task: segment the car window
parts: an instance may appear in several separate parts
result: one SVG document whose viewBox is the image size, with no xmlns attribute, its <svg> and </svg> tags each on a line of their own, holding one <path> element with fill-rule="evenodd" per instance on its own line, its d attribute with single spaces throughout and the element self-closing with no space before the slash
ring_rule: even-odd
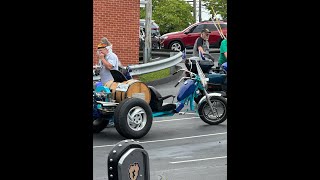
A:
<svg viewBox="0 0 320 180">
<path fill-rule="evenodd" d="M 182 31 L 184 32 L 188 32 L 188 33 L 193 31 L 193 29 L 198 25 L 191 25 L 189 26 Z"/>
<path fill-rule="evenodd" d="M 217 29 L 214 24 L 208 24 L 207 27 L 209 30 L 210 31 L 216 31 Z"/>
<path fill-rule="evenodd" d="M 193 30 L 192 33 L 199 33 L 204 29 L 204 25 L 203 24 L 199 24 L 201 25 L 197 25 Z M 190 32 L 191 32 L 191 31 L 190 30 Z"/>
<path fill-rule="evenodd" d="M 207 27 L 210 31 L 217 31 L 217 29 L 216 27 L 217 25 L 218 29 L 220 25 L 221 29 L 227 28 L 227 24 L 219 24 L 217 23 L 216 25 L 216 26 L 213 24 L 208 24 Z"/>
<path fill-rule="evenodd" d="M 192 32 L 192 30 L 198 25 L 192 24 L 190 25 L 182 31 L 186 32 L 190 32 L 188 31 Z"/>
<path fill-rule="evenodd" d="M 227 28 L 227 24 L 220 24 L 221 29 Z"/>
</svg>

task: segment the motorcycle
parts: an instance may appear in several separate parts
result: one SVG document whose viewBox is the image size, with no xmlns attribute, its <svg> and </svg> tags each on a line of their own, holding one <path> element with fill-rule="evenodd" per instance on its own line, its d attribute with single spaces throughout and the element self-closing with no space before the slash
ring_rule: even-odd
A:
<svg viewBox="0 0 320 180">
<path fill-rule="evenodd" d="M 185 65 L 187 69 L 195 73 L 198 73 L 197 69 L 195 65 L 196 63 L 194 62 L 198 62 L 206 78 L 208 78 L 208 84 L 207 91 L 210 92 L 214 92 L 222 94 L 223 97 L 227 98 L 227 68 L 227 63 L 225 63 L 219 67 L 214 67 L 214 58 L 209 54 L 204 53 L 204 58 L 199 57 L 195 57 L 185 58 Z"/>
<path fill-rule="evenodd" d="M 148 103 L 139 97 L 128 97 L 119 102 L 115 102 L 112 93 L 108 87 L 100 84 L 95 90 L 93 94 L 93 133 L 101 132 L 107 125 L 111 118 L 114 118 L 115 127 L 119 134 L 126 138 L 140 138 L 146 135 L 151 128 L 153 119 L 155 117 L 171 116 L 175 114 L 183 114 L 182 109 L 188 104 L 191 111 L 196 111 L 203 122 L 212 125 L 217 125 L 223 122 L 227 119 L 227 100 L 219 93 L 207 93 L 207 83 L 206 78 L 197 61 L 196 66 L 198 73 L 194 73 L 186 69 L 181 69 L 175 72 L 173 75 L 181 71 L 189 72 L 190 76 L 185 76 L 180 79 L 175 86 L 176 87 L 183 81 L 178 93 L 177 96 L 173 95 L 163 96 L 152 86 L 148 86 L 150 93 L 150 102 Z M 115 70 L 111 70 L 114 81 L 118 83 L 116 90 L 124 88 L 126 84 L 121 82 L 127 82 L 127 78 L 119 71 Z M 163 104 L 164 100 L 171 97 L 173 98 L 177 97 L 177 101 L 175 103 Z M 200 100 L 197 102 L 193 101 L 196 97 Z M 142 95 L 139 93 L 141 97 L 147 97 L 147 94 Z"/>
<path fill-rule="evenodd" d="M 169 104 L 163 105 L 163 100 L 171 97 L 175 98 L 176 96 L 170 95 L 163 97 L 161 95 L 156 89 L 149 85 L 151 92 L 151 97 L 150 106 L 153 112 L 153 116 L 156 117 L 167 115 L 173 115 L 180 112 L 184 107 L 184 106 L 189 104 L 189 109 L 194 112 L 196 107 L 198 107 L 196 111 L 202 120 L 206 123 L 212 125 L 217 125 L 225 121 L 227 117 L 227 100 L 219 93 L 214 92 L 210 93 L 207 92 L 207 83 L 206 78 L 198 62 L 195 60 L 195 66 L 198 72 L 199 73 L 195 73 L 186 69 L 181 69 L 174 73 L 174 74 L 180 71 L 185 71 L 185 76 L 180 79 L 175 86 L 176 88 L 183 80 L 183 84 L 180 88 L 177 95 L 177 102 Z M 195 101 L 196 98 L 199 101 Z"/>
</svg>

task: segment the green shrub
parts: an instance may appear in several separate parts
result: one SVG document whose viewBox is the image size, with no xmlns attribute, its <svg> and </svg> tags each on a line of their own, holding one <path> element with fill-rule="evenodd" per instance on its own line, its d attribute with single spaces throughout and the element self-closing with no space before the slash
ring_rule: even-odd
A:
<svg viewBox="0 0 320 180">
<path fill-rule="evenodd" d="M 161 70 L 145 74 L 143 74 L 139 76 L 139 80 L 146 83 L 152 81 L 165 78 L 169 76 L 170 76 L 170 68 L 166 68 L 166 69 Z"/>
</svg>

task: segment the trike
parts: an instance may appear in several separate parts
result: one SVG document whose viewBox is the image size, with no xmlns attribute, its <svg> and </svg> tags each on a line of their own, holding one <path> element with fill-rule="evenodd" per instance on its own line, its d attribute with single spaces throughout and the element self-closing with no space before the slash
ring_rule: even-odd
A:
<svg viewBox="0 0 320 180">
<path fill-rule="evenodd" d="M 227 100 L 219 93 L 207 93 L 206 89 L 207 83 L 206 79 L 198 63 L 196 61 L 197 74 L 185 69 L 181 69 L 175 72 L 183 71 L 188 72 L 190 76 L 181 78 L 174 87 L 178 86 L 183 80 L 183 82 L 176 97 L 173 95 L 163 96 L 152 86 L 147 86 L 148 88 L 143 91 L 135 93 L 129 93 L 128 81 L 134 81 L 133 79 L 129 80 L 121 73 L 115 70 L 111 70 L 114 80 L 117 84 L 116 87 L 111 87 L 109 84 L 98 86 L 93 93 L 94 99 L 93 104 L 93 131 L 97 133 L 103 130 L 106 126 L 111 118 L 114 118 L 115 127 L 119 134 L 126 138 L 133 139 L 141 138 L 147 134 L 151 128 L 153 119 L 154 117 L 171 116 L 180 112 L 185 105 L 189 105 L 190 111 L 196 111 L 202 120 L 208 124 L 213 125 L 219 124 L 225 121 L 227 117 Z M 166 99 L 171 97 L 177 99 L 176 103 L 165 104 L 162 102 Z M 199 99 L 198 103 L 194 102 L 195 97 Z M 204 93 L 200 94 L 200 89 Z M 126 92 L 126 96 L 122 94 Z M 144 83 L 139 82 L 140 85 Z"/>
<path fill-rule="evenodd" d="M 197 74 L 198 72 L 196 66 L 196 60 L 200 67 L 206 78 L 208 78 L 207 85 L 207 92 L 216 92 L 222 94 L 223 97 L 227 98 L 227 67 L 226 63 L 223 64 L 219 67 L 214 65 L 214 58 L 209 54 L 204 53 L 204 60 L 200 57 L 193 56 L 193 57 L 188 58 L 184 59 L 185 63 L 185 65 L 189 71 L 193 71 L 192 72 Z M 197 97 L 195 100 L 197 101 Z M 203 93 L 202 90 L 201 93 Z M 187 75 L 188 77 L 188 72 Z"/>
</svg>

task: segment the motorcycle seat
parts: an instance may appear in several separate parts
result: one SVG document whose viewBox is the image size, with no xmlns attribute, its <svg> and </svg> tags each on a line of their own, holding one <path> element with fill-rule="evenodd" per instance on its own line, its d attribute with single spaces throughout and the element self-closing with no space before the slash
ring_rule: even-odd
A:
<svg viewBox="0 0 320 180">
<path fill-rule="evenodd" d="M 112 77 L 113 75 L 114 81 L 115 82 L 123 82 L 128 80 L 125 76 L 124 74 L 117 70 L 110 70 Z"/>
<path fill-rule="evenodd" d="M 162 97 L 160 93 L 152 86 L 148 86 L 150 90 L 151 94 L 151 99 L 149 104 L 153 112 L 161 112 L 175 110 L 176 108 L 176 104 L 170 103 L 172 104 L 163 104 L 163 100 L 167 99 L 171 97 L 174 99 L 176 97 L 173 95 L 169 95 Z"/>
</svg>

